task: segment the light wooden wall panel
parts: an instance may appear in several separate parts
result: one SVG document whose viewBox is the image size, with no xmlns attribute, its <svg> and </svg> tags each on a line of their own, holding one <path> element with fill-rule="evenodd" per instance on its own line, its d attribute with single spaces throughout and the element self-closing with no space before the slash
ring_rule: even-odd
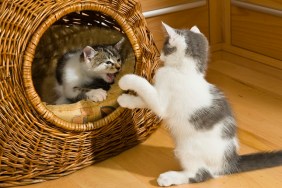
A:
<svg viewBox="0 0 282 188">
<path fill-rule="evenodd" d="M 231 41 L 232 45 L 245 49 L 258 53 L 281 60 L 282 60 L 282 47 L 281 49 L 282 41 L 282 18 L 279 16 L 275 16 L 267 14 L 241 8 L 232 5 L 231 14 Z"/>
<path fill-rule="evenodd" d="M 211 45 L 214 45 L 224 43 L 226 39 L 224 38 L 226 37 L 224 34 L 226 24 L 225 23 L 227 16 L 229 17 L 229 11 L 226 15 L 225 11 L 228 11 L 226 5 L 226 0 L 209 0 L 209 16 L 210 36 L 210 41 Z"/>
<path fill-rule="evenodd" d="M 195 25 L 197 25 L 201 31 L 202 32 L 209 38 L 209 31 L 208 12 L 208 5 L 200 7 L 186 10 L 168 14 L 163 15 L 146 19 L 148 24 L 148 26 L 153 35 L 155 43 L 160 50 L 163 44 L 165 33 L 162 27 L 161 22 L 162 21 L 166 23 L 175 28 L 189 28 Z"/>
<path fill-rule="evenodd" d="M 198 0 L 140 0 L 143 12 L 144 11 L 148 11 L 155 10 L 172 6 L 177 6 L 175 5 L 190 3 L 200 1 Z"/>
<path fill-rule="evenodd" d="M 275 9 L 280 10 L 282 10 L 282 0 L 237 0 L 239 1 L 249 3 L 256 5 L 260 5 L 261 6 Z"/>
</svg>

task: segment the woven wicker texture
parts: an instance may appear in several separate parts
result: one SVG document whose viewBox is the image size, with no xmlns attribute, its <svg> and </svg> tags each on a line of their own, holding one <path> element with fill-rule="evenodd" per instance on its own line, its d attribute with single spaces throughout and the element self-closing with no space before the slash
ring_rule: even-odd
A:
<svg viewBox="0 0 282 188">
<path fill-rule="evenodd" d="M 140 3 L 134 0 L 2 0 L 0 4 L 0 187 L 4 187 L 36 183 L 60 177 L 97 162 L 118 154 L 123 151 L 145 140 L 158 126 L 159 120 L 148 110 L 136 110 L 132 111 L 119 108 L 108 116 L 94 123 L 76 124 L 64 121 L 57 117 L 44 106 L 34 88 L 32 77 L 32 65 L 36 48 L 44 32 L 53 24 L 73 24 L 82 25 L 93 24 L 105 26 L 125 32 L 132 46 L 136 58 L 135 73 L 141 75 L 150 80 L 158 64 L 158 52 L 141 12 Z"/>
</svg>

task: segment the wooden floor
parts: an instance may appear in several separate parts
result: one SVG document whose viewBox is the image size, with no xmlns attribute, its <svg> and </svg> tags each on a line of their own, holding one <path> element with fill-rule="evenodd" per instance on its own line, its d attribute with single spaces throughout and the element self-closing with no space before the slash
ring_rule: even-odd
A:
<svg viewBox="0 0 282 188">
<path fill-rule="evenodd" d="M 210 82 L 215 84 L 224 91 L 230 102 L 233 107 L 238 122 L 239 130 L 239 137 L 241 144 L 240 153 L 244 154 L 259 151 L 282 149 L 282 71 L 266 65 L 261 64 L 227 53 L 216 53 L 212 55 L 213 62 L 210 64 L 207 78 Z M 162 127 L 155 132 L 149 139 L 142 144 L 115 157 L 95 165 L 86 168 L 70 175 L 59 179 L 32 185 L 22 187 L 25 188 L 50 188 L 54 187 L 65 188 L 110 188 L 114 187 L 129 188 L 157 187 L 156 179 L 160 173 L 170 170 L 178 170 L 180 168 L 173 154 L 173 143 L 167 131 Z M 236 188 L 275 188 L 282 187 L 282 167 L 274 168 L 222 177 L 198 184 L 190 185 L 182 185 L 177 187 L 183 187 Z"/>
</svg>

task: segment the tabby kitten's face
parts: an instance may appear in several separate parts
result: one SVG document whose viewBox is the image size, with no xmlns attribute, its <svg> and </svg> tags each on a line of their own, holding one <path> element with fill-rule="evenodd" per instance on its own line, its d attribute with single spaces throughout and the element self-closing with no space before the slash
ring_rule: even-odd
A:
<svg viewBox="0 0 282 188">
<path fill-rule="evenodd" d="M 200 73 L 204 73 L 206 69 L 207 65 L 208 51 L 208 42 L 206 38 L 200 31 L 196 26 L 192 27 L 189 31 L 189 29 L 178 30 L 180 29 L 174 29 L 167 25 L 163 23 L 163 25 L 168 34 L 163 47 L 160 58 L 166 65 L 170 65 L 177 66 L 186 61 L 187 59 L 192 58 L 196 63 L 195 67 Z"/>
<path fill-rule="evenodd" d="M 122 65 L 122 61 L 120 53 L 121 48 L 123 41 L 124 43 L 124 38 L 122 38 L 116 45 L 112 46 L 112 45 L 102 47 L 95 47 L 95 49 L 89 46 L 88 46 L 83 49 L 83 53 L 81 54 L 82 58 L 83 67 L 89 75 L 94 75 L 103 78 L 106 82 L 110 83 L 114 83 L 115 76 L 120 70 Z"/>
</svg>

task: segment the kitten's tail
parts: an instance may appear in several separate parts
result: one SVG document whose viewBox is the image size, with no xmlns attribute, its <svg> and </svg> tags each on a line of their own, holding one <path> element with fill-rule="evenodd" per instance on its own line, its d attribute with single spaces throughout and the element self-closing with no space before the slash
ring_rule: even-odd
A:
<svg viewBox="0 0 282 188">
<path fill-rule="evenodd" d="M 249 154 L 245 155 L 241 155 L 238 162 L 238 167 L 237 172 L 244 172 L 262 169 L 269 168 L 277 166 L 282 166 L 282 150 L 280 151 L 268 152 Z"/>
</svg>

